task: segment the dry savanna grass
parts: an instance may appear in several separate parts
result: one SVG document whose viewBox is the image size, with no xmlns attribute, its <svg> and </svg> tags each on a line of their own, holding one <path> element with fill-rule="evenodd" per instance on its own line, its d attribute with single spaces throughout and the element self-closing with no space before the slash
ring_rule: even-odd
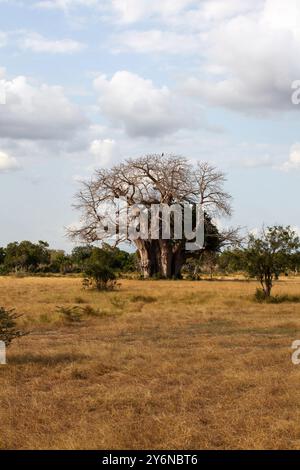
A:
<svg viewBox="0 0 300 470">
<path fill-rule="evenodd" d="M 246 449 L 295 449 L 300 447 L 300 367 L 291 363 L 291 343 L 300 337 L 300 304 L 291 302 L 280 304 L 257 304 L 252 299 L 257 283 L 241 281 L 145 281 L 123 280 L 118 291 L 102 293 L 82 290 L 80 278 L 0 278 L 0 305 L 11 307 L 24 314 L 19 321 L 23 329 L 31 330 L 31 334 L 14 342 L 8 351 L 8 365 L 0 367 L 0 385 L 1 415 L 0 448 L 5 449 Z M 281 280 L 274 292 L 300 295 L 300 279 Z M 80 323 L 67 321 L 57 307 L 71 308 L 76 305 L 83 309 Z"/>
</svg>

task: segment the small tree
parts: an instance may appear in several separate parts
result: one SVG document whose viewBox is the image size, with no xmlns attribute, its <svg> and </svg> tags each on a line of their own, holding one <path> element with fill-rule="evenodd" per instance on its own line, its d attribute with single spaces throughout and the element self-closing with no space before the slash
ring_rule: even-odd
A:
<svg viewBox="0 0 300 470">
<path fill-rule="evenodd" d="M 85 278 L 83 282 L 85 287 L 94 287 L 98 290 L 107 290 L 111 289 L 111 290 L 115 287 L 116 283 L 116 276 L 113 270 L 109 267 L 104 265 L 99 262 L 94 262 L 96 263 L 91 263 L 86 266 L 85 271 Z"/>
<path fill-rule="evenodd" d="M 292 230 L 290 226 L 285 227 L 281 226 L 274 226 L 263 230 L 259 236 L 249 235 L 248 245 L 244 251 L 245 268 L 249 275 L 256 278 L 260 281 L 262 288 L 264 297 L 269 299 L 274 282 L 282 272 L 285 272 L 291 268 L 294 255 L 300 247 L 300 240 L 296 233 Z"/>
<path fill-rule="evenodd" d="M 9 346 L 14 339 L 25 335 L 27 333 L 21 332 L 23 331 L 18 330 L 16 321 L 19 316 L 13 312 L 15 310 L 7 310 L 0 306 L 0 341 L 3 341 L 7 347 Z"/>
</svg>

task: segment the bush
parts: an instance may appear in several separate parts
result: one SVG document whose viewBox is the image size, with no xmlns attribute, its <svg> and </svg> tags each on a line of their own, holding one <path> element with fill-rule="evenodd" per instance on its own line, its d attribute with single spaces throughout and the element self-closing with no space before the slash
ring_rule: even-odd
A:
<svg viewBox="0 0 300 470">
<path fill-rule="evenodd" d="M 258 302 L 264 302 L 274 304 L 278 304 L 287 302 L 294 303 L 300 303 L 300 296 L 294 295 L 290 295 L 286 294 L 284 295 L 270 296 L 268 297 L 265 293 L 263 289 L 257 289 L 255 295 L 255 300 Z"/>
<path fill-rule="evenodd" d="M 16 320 L 21 316 L 16 314 L 15 314 L 13 309 L 7 311 L 4 307 L 0 307 L 0 341 L 3 341 L 7 348 L 14 339 L 23 336 L 28 333 L 18 330 Z"/>
<path fill-rule="evenodd" d="M 116 276 L 113 270 L 106 266 L 99 263 L 95 263 L 93 264 L 89 264 L 85 269 L 85 278 L 82 285 L 86 288 L 95 288 L 100 291 L 103 290 L 113 290 L 116 286 Z"/>
<path fill-rule="evenodd" d="M 82 313 L 81 309 L 77 306 L 73 306 L 75 307 L 57 307 L 57 311 L 61 314 L 64 320 L 69 323 L 77 323 L 81 322 L 82 318 Z"/>
</svg>

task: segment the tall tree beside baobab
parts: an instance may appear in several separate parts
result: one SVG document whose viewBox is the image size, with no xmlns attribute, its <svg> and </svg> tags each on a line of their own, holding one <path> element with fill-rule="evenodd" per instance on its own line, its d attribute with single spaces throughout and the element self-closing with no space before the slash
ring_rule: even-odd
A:
<svg viewBox="0 0 300 470">
<path fill-rule="evenodd" d="M 82 187 L 76 196 L 76 202 L 74 206 L 81 212 L 81 221 L 80 228 L 69 231 L 71 237 L 89 243 L 105 241 L 106 236 L 102 233 L 99 237 L 99 227 L 104 217 L 105 205 L 114 201 L 118 198 L 125 198 L 129 206 L 140 204 L 148 208 L 154 204 L 181 205 L 188 204 L 192 205 L 201 204 L 205 214 L 205 218 L 208 228 L 213 226 L 211 219 L 216 216 L 229 216 L 231 212 L 231 196 L 224 190 L 225 174 L 206 162 L 200 162 L 193 166 L 185 157 L 159 155 L 149 155 L 134 159 L 130 159 L 109 169 L 98 169 L 89 182 L 82 182 Z M 186 252 L 184 239 L 164 239 L 160 236 L 154 241 L 149 234 L 149 239 L 136 239 L 134 243 L 139 253 L 143 276 L 147 278 L 156 275 L 167 278 L 179 277 L 187 256 L 192 255 Z M 223 243 L 232 233 L 222 233 L 212 230 L 218 238 L 217 245 Z M 119 238 L 118 242 L 123 242 L 123 238 Z"/>
</svg>

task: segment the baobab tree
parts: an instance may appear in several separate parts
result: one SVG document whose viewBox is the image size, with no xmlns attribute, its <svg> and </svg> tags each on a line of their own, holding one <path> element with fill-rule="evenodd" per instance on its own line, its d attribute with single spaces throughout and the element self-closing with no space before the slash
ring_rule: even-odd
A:
<svg viewBox="0 0 300 470">
<path fill-rule="evenodd" d="M 189 204 L 193 206 L 200 205 L 204 211 L 207 227 L 212 227 L 211 218 L 217 216 L 229 216 L 231 212 L 231 196 L 224 190 L 225 174 L 206 162 L 200 162 L 193 166 L 185 157 L 168 156 L 164 155 L 148 155 L 135 159 L 130 159 L 109 169 L 98 169 L 89 182 L 82 182 L 82 187 L 76 196 L 76 202 L 74 206 L 81 212 L 81 223 L 79 228 L 68 231 L 71 237 L 88 243 L 103 242 L 110 235 L 98 230 L 107 214 L 105 207 L 120 198 L 125 199 L 129 207 L 139 205 L 149 208 L 155 204 L 164 204 L 168 206 Z M 186 252 L 185 239 L 165 239 L 160 235 L 154 240 L 151 236 L 147 239 L 138 238 L 133 241 L 139 253 L 142 272 L 145 278 L 158 275 L 166 278 L 179 277 L 186 258 L 192 254 Z M 218 245 L 226 240 L 231 233 L 218 233 Z M 128 237 L 119 237 L 116 243 L 124 242 Z"/>
</svg>

